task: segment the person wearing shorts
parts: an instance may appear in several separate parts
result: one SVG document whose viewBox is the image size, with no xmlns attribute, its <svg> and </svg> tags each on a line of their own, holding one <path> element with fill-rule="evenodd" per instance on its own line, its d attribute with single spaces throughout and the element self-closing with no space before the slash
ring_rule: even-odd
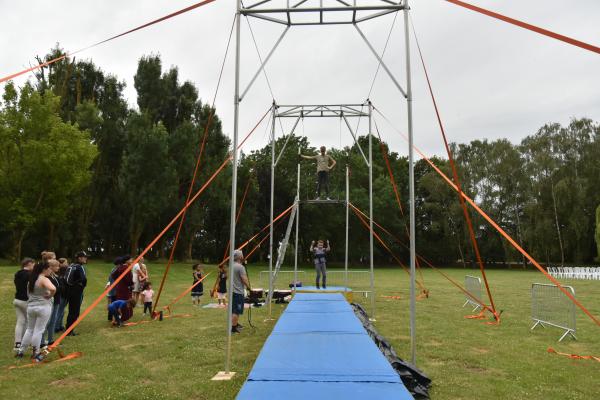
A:
<svg viewBox="0 0 600 400">
<path fill-rule="evenodd" d="M 203 267 L 199 264 L 195 264 L 192 266 L 193 272 L 193 288 L 191 292 L 192 301 L 194 306 L 200 306 L 201 295 L 203 297 Z"/>
<path fill-rule="evenodd" d="M 243 314 L 244 308 L 244 289 L 246 288 L 250 291 L 250 285 L 243 262 L 243 252 L 240 250 L 235 250 L 233 255 L 234 261 L 231 272 L 233 275 L 233 284 L 231 288 L 232 292 L 232 333 L 240 333 L 241 324 L 239 324 L 239 316 Z"/>
</svg>

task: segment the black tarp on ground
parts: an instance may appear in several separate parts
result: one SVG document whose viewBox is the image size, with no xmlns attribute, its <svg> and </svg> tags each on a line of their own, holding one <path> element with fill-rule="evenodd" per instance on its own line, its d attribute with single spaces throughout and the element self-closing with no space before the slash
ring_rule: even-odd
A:
<svg viewBox="0 0 600 400">
<path fill-rule="evenodd" d="M 369 320 L 368 314 L 360 304 L 351 303 L 355 313 L 372 339 L 387 359 L 398 374 L 406 387 L 415 399 L 430 399 L 428 391 L 431 383 L 431 379 L 427 377 L 424 373 L 414 366 L 398 357 L 394 350 L 388 341 L 381 335 L 377 331 Z"/>
</svg>

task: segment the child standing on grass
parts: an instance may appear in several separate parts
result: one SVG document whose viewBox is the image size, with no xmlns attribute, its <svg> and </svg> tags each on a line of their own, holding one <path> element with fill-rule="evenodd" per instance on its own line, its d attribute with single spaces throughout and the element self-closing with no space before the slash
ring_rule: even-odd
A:
<svg viewBox="0 0 600 400">
<path fill-rule="evenodd" d="M 218 305 L 224 308 L 226 304 L 227 284 L 227 273 L 223 264 L 218 266 L 219 268 L 217 280 L 218 280 L 217 297 Z"/>
<path fill-rule="evenodd" d="M 142 295 L 144 303 L 144 315 L 146 315 L 146 313 L 151 314 L 153 299 L 154 292 L 152 289 L 151 282 L 146 282 L 144 289 L 142 292 Z"/>
<path fill-rule="evenodd" d="M 200 299 L 203 294 L 203 282 L 197 283 L 202 280 L 203 276 L 203 267 L 199 264 L 195 264 L 192 266 L 193 272 L 193 282 L 195 285 L 191 292 L 192 299 L 193 301 L 193 305 L 198 306 L 200 305 Z"/>
</svg>

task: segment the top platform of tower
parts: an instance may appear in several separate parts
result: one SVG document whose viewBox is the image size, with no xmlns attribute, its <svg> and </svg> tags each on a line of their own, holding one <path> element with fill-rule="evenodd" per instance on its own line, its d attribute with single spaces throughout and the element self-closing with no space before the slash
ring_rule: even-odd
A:
<svg viewBox="0 0 600 400">
<path fill-rule="evenodd" d="M 404 1 L 374 0 L 256 0 L 240 9 L 241 14 L 284 25 L 290 26 L 355 24 L 396 12 L 405 9 Z"/>
</svg>

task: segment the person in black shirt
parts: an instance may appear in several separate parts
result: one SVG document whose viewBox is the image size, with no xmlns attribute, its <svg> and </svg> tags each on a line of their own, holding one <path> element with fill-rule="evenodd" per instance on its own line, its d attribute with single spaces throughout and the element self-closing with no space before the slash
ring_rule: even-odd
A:
<svg viewBox="0 0 600 400">
<path fill-rule="evenodd" d="M 65 275 L 65 299 L 68 304 L 67 330 L 79 317 L 84 290 L 87 284 L 87 278 L 84 266 L 87 262 L 88 255 L 84 251 L 80 251 L 75 255 L 76 261 L 67 268 Z M 69 336 L 76 336 L 76 332 L 72 330 L 69 334 Z"/>
<path fill-rule="evenodd" d="M 15 308 L 16 314 L 15 339 L 14 351 L 18 353 L 21 346 L 21 342 L 27 327 L 27 306 L 28 296 L 27 287 L 31 271 L 35 263 L 34 259 L 28 258 L 24 258 L 21 263 L 21 269 L 14 274 L 14 283 L 16 291 L 13 302 Z"/>
</svg>

